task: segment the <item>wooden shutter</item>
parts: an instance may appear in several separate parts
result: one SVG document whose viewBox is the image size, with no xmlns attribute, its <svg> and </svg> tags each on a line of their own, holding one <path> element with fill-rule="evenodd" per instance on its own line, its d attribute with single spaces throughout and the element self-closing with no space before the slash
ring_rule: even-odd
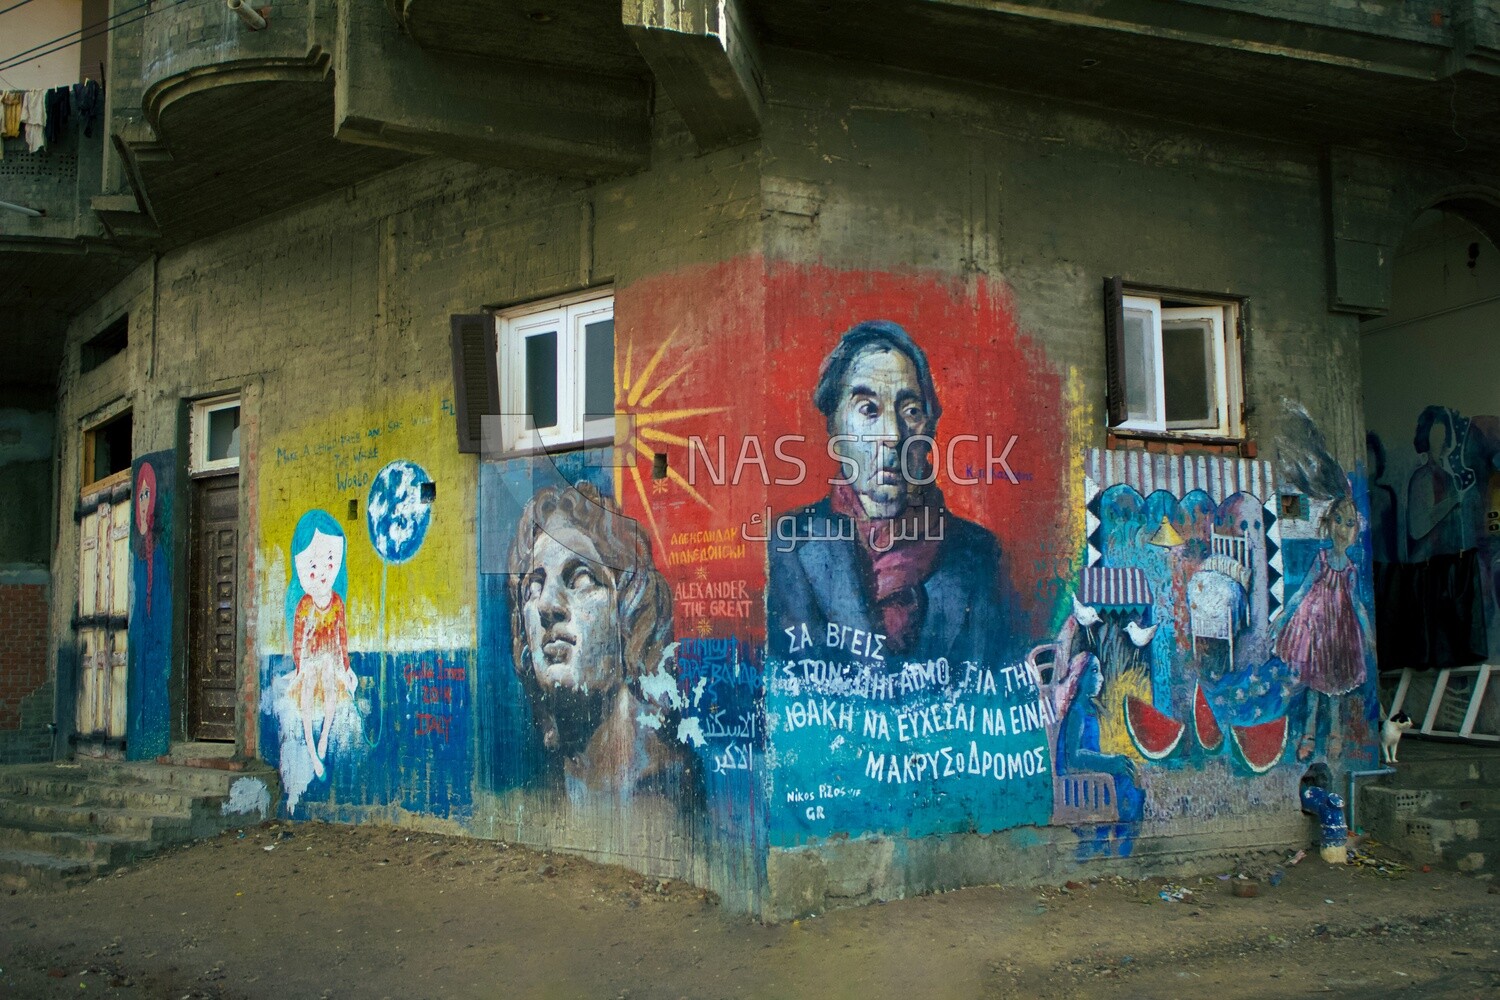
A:
<svg viewBox="0 0 1500 1000">
<path fill-rule="evenodd" d="M 465 453 L 479 453 L 481 446 L 481 420 L 484 415 L 499 415 L 498 362 L 494 317 L 483 314 L 457 314 L 450 316 L 458 451 Z"/>
<path fill-rule="evenodd" d="M 1107 418 L 1109 426 L 1115 426 L 1125 422 L 1128 418 L 1125 378 L 1125 343 L 1123 295 L 1123 283 L 1121 277 L 1107 277 L 1104 282 L 1104 313 L 1107 396 Z"/>
</svg>

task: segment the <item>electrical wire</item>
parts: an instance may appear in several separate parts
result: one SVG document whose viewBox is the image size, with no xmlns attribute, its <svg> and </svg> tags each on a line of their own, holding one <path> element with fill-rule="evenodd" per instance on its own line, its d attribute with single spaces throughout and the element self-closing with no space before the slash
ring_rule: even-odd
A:
<svg viewBox="0 0 1500 1000">
<path fill-rule="evenodd" d="M 153 0 L 146 1 L 104 19 L 67 33 L 51 40 L 35 45 L 31 48 L 0 59 L 0 71 L 10 68 L 32 59 L 38 59 L 90 38 L 97 37 L 97 33 L 93 35 L 85 35 L 85 33 L 123 17 L 140 9 L 150 7 Z M 132 23 L 123 21 L 121 25 L 113 25 L 105 31 L 121 26 L 125 23 Z M 37 52 L 37 50 L 47 48 L 46 52 Z M 48 46 L 58 46 L 52 49 Z M 72 38 L 76 35 L 83 37 Z M 57 43 L 66 43 L 61 46 Z"/>
<path fill-rule="evenodd" d="M 20 1 L 0 11 L 0 15 L 3 15 L 18 8 L 26 5 L 33 0 L 18 0 Z"/>
</svg>

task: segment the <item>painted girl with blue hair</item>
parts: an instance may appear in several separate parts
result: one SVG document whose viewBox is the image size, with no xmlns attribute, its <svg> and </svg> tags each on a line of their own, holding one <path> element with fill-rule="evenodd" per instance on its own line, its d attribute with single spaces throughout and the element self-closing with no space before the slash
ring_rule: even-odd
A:
<svg viewBox="0 0 1500 1000">
<path fill-rule="evenodd" d="M 288 692 L 301 717 L 303 733 L 315 776 L 322 778 L 330 734 L 337 709 L 355 691 L 358 681 L 349 664 L 345 597 L 347 592 L 346 537 L 335 519 L 327 512 L 315 509 L 303 514 L 294 531 L 291 551 L 296 577 L 289 585 L 286 600 L 295 673 Z M 316 744 L 313 729 L 322 721 Z"/>
</svg>

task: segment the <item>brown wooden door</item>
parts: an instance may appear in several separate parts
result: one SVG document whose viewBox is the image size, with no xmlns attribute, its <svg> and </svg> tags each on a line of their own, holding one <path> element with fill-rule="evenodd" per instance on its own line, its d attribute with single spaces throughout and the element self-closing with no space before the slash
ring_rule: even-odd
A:
<svg viewBox="0 0 1500 1000">
<path fill-rule="evenodd" d="M 236 663 L 236 637 L 238 617 L 238 474 L 194 480 L 192 510 L 191 591 L 189 628 L 188 733 L 190 739 L 228 741 L 235 739 Z"/>
</svg>

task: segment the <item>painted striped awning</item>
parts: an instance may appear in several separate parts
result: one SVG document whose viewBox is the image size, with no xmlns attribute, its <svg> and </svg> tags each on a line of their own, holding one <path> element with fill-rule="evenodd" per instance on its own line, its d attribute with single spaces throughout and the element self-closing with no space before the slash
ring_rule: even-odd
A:
<svg viewBox="0 0 1500 1000">
<path fill-rule="evenodd" d="M 1086 457 L 1086 475 L 1103 489 L 1118 484 L 1129 484 L 1144 498 L 1159 490 L 1164 490 L 1181 499 L 1196 489 L 1202 491 L 1218 504 L 1237 492 L 1249 494 L 1263 501 L 1271 499 L 1277 490 L 1271 465 L 1265 460 L 1187 455 L 1176 455 L 1130 451 L 1090 449 Z"/>
<path fill-rule="evenodd" d="M 1091 606 L 1135 607 L 1151 605 L 1151 589 L 1143 570 L 1135 568 L 1094 566 L 1082 570 L 1080 602 Z"/>
</svg>

